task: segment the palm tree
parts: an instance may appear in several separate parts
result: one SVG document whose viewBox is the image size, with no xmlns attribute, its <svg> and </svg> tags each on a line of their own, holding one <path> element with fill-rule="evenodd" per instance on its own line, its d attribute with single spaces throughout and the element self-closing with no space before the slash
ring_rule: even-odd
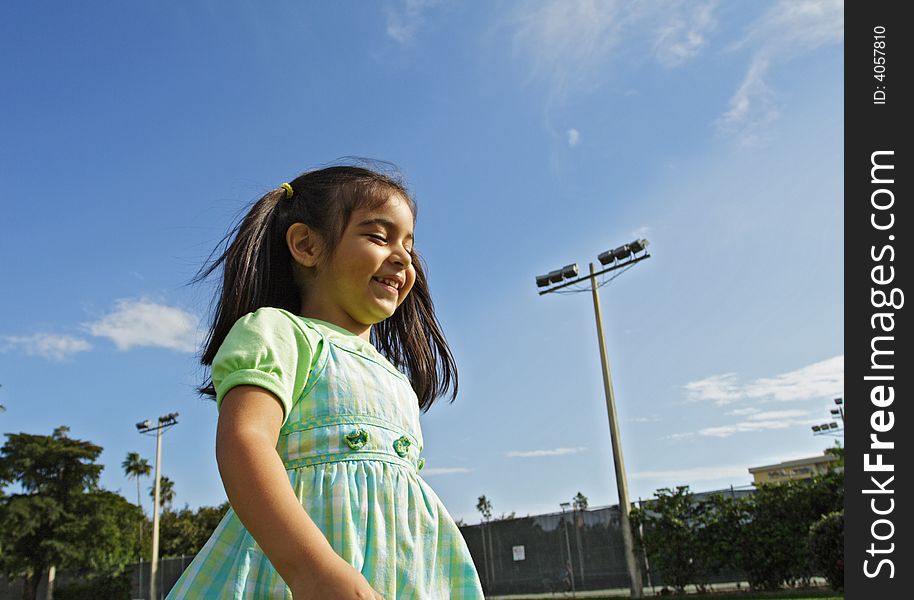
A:
<svg viewBox="0 0 914 600">
<path fill-rule="evenodd" d="M 122 463 L 122 467 L 125 473 L 128 478 L 135 478 L 137 483 L 137 491 L 138 505 L 142 510 L 140 485 L 139 478 L 143 476 L 149 476 L 151 472 L 151 468 L 147 460 L 143 458 L 136 452 L 130 452 Z"/>
<path fill-rule="evenodd" d="M 160 502 L 164 510 L 168 511 L 175 496 L 174 483 L 171 479 L 163 475 L 160 479 Z M 150 496 L 154 502 L 155 490 L 155 485 L 150 486 Z"/>
<path fill-rule="evenodd" d="M 127 478 L 136 478 L 138 505 L 145 515 L 141 502 L 141 495 L 139 478 L 145 476 L 149 476 L 151 472 L 151 468 L 147 460 L 140 457 L 139 453 L 135 452 L 130 452 L 122 463 L 122 467 Z M 143 522 L 145 521 L 145 517 L 139 521 L 139 533 L 137 551 L 142 555 Z"/>
<path fill-rule="evenodd" d="M 488 585 L 490 581 L 489 572 L 490 570 L 488 557 L 489 553 L 487 549 L 487 536 L 489 539 L 489 545 L 491 545 L 491 535 L 488 531 L 488 523 L 491 518 L 492 512 L 492 505 L 491 501 L 487 499 L 485 495 L 478 497 L 477 510 L 483 515 L 483 521 L 481 529 L 483 540 L 483 548 L 486 583 Z M 494 579 L 494 565 L 492 568 L 492 579 Z"/>
</svg>

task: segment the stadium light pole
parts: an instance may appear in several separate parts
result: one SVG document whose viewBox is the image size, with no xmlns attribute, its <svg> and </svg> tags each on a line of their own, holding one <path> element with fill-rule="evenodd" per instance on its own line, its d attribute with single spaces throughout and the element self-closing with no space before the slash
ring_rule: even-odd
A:
<svg viewBox="0 0 914 600">
<path fill-rule="evenodd" d="M 578 277 L 578 265 L 575 263 L 536 277 L 536 286 L 549 288 L 539 292 L 540 296 L 589 279 L 592 294 L 602 369 L 616 481 L 619 499 L 621 527 L 627 567 L 630 578 L 630 594 L 632 598 L 642 598 L 643 587 L 639 562 L 636 558 L 630 522 L 630 504 L 614 395 L 611 373 L 606 348 L 598 290 L 597 277 L 606 273 L 631 266 L 651 256 L 645 251 L 649 241 L 645 239 L 638 239 L 611 250 L 605 251 L 597 256 L 601 264 L 608 267 L 596 273 L 593 262 L 589 263 L 589 275 Z"/>
<path fill-rule="evenodd" d="M 565 513 L 566 508 L 570 506 L 570 502 L 563 502 L 559 504 L 562 509 L 562 518 L 564 526 L 565 539 L 566 543 L 566 552 L 567 560 L 565 568 L 565 571 L 569 577 L 572 589 L 572 597 L 576 599 L 576 589 L 571 559 L 570 543 L 568 533 L 568 525 Z"/>
<path fill-rule="evenodd" d="M 838 408 L 830 410 L 832 417 L 840 417 L 841 421 L 841 425 L 834 421 L 812 426 L 813 435 L 827 435 L 839 437 L 843 436 L 844 430 L 843 426 L 844 424 L 843 398 L 835 398 L 834 401 Z"/>
<path fill-rule="evenodd" d="M 844 416 L 843 403 L 843 398 L 839 397 L 834 399 L 834 402 L 837 408 L 831 410 L 831 414 L 834 416 L 839 416 L 843 425 L 844 421 L 845 421 Z"/>
<path fill-rule="evenodd" d="M 135 424 L 138 433 L 145 434 L 156 432 L 156 450 L 153 519 L 153 526 L 152 553 L 150 567 L 149 600 L 157 600 L 156 590 L 158 565 L 159 541 L 160 496 L 161 456 L 162 435 L 165 429 L 177 424 L 178 413 L 171 413 L 159 417 L 157 426 L 153 427 L 149 419 Z"/>
</svg>

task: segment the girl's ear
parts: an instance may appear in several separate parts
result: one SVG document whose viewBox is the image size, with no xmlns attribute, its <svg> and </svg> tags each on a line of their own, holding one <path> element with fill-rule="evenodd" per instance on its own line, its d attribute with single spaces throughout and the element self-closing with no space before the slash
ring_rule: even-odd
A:
<svg viewBox="0 0 914 600">
<path fill-rule="evenodd" d="M 318 233 L 303 223 L 294 223 L 287 229 L 286 236 L 287 245 L 295 262 L 304 267 L 313 267 L 317 265 L 322 246 L 322 242 Z"/>
</svg>

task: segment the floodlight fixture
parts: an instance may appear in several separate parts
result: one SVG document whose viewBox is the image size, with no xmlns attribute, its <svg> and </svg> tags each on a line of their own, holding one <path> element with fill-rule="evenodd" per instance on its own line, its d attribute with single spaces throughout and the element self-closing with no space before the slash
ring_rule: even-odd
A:
<svg viewBox="0 0 914 600">
<path fill-rule="evenodd" d="M 839 416 L 841 412 L 840 409 L 831 409 L 831 414 L 835 416 Z"/>
<path fill-rule="evenodd" d="M 599 262 L 604 266 L 610 263 L 614 262 L 613 251 L 606 251 L 599 254 L 598 257 Z"/>
<path fill-rule="evenodd" d="M 550 278 L 548 274 L 546 275 L 540 275 L 536 276 L 536 283 L 538 287 L 547 287 L 550 283 Z"/>
<path fill-rule="evenodd" d="M 620 260 L 631 256 L 632 251 L 629 245 L 625 244 L 613 250 L 613 255 L 615 259 Z"/>
<path fill-rule="evenodd" d="M 565 279 L 571 279 L 578 276 L 578 265 L 575 263 L 566 266 L 562 268 L 562 274 Z"/>
<path fill-rule="evenodd" d="M 142 431 L 151 427 L 151 423 L 149 419 L 145 420 L 146 421 L 136 423 L 135 427 L 138 431 L 142 432 Z"/>
<path fill-rule="evenodd" d="M 629 244 L 629 247 L 633 253 L 637 253 L 642 251 L 649 245 L 649 240 L 641 238 L 634 241 Z"/>
<path fill-rule="evenodd" d="M 820 431 L 820 426 L 816 425 L 815 425 L 811 427 L 811 428 L 813 432 L 817 432 Z"/>
<path fill-rule="evenodd" d="M 843 403 L 843 398 L 838 397 L 840 398 L 834 398 L 834 403 L 837 405 L 842 405 Z"/>
<path fill-rule="evenodd" d="M 836 422 L 832 422 L 828 424 L 831 429 L 837 429 L 838 427 L 838 423 Z"/>
<path fill-rule="evenodd" d="M 556 270 L 552 271 L 548 274 L 550 284 L 551 283 L 558 283 L 562 281 L 563 277 L 563 272 L 561 268 Z"/>
</svg>

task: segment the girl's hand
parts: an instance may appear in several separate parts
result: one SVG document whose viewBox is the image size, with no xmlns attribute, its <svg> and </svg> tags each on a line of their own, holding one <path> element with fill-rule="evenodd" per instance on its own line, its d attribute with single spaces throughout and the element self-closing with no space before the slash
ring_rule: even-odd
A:
<svg viewBox="0 0 914 600">
<path fill-rule="evenodd" d="M 373 589 L 363 575 L 347 562 L 337 555 L 330 563 L 312 571 L 304 580 L 290 585 L 294 600 L 385 600 L 380 594 Z"/>
</svg>

